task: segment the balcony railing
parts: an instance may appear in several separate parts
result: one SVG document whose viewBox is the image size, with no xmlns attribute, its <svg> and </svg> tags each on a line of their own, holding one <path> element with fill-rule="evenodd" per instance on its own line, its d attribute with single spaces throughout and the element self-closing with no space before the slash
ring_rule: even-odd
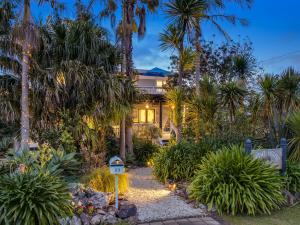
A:
<svg viewBox="0 0 300 225">
<path fill-rule="evenodd" d="M 150 86 L 146 86 L 140 87 L 142 86 L 137 86 L 137 88 L 141 90 L 143 92 L 147 94 L 156 95 L 163 95 L 165 94 L 165 90 L 161 87 Z"/>
</svg>

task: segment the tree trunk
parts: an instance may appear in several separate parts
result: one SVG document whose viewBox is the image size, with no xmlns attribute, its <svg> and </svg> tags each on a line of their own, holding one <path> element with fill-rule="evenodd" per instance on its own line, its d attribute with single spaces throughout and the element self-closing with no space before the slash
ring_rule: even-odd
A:
<svg viewBox="0 0 300 225">
<path fill-rule="evenodd" d="M 30 51 L 28 37 L 29 34 L 27 34 L 28 30 L 28 26 L 30 25 L 30 0 L 25 0 L 24 5 L 24 13 L 23 24 L 25 31 L 25 35 L 23 40 L 22 51 L 23 51 L 22 62 L 21 84 L 22 85 L 21 94 L 21 147 L 20 152 L 24 151 L 29 149 L 29 134 L 30 130 L 29 123 L 29 97 L 28 99 L 29 91 L 29 84 L 28 75 L 29 69 Z"/>
<path fill-rule="evenodd" d="M 134 8 L 134 1 L 132 0 L 126 0 L 125 3 L 125 8 L 124 12 L 125 16 L 124 15 L 125 20 L 124 27 L 125 53 L 126 65 L 126 75 L 129 79 L 133 80 L 133 70 L 132 49 L 133 51 L 132 40 L 133 30 L 132 30 L 134 14 L 133 10 Z M 127 152 L 129 153 L 133 153 L 132 132 L 132 119 L 131 115 L 127 115 L 126 118 L 126 127 L 125 131 L 126 141 Z"/>
<path fill-rule="evenodd" d="M 195 74 L 196 90 L 196 94 L 199 95 L 200 95 L 200 80 L 201 72 L 200 68 L 201 60 L 201 47 L 200 40 L 201 32 L 200 28 L 199 21 L 197 21 L 197 25 L 195 29 L 195 47 L 196 51 L 195 60 Z"/>
<path fill-rule="evenodd" d="M 124 162 L 126 158 L 125 140 L 125 117 L 124 115 L 121 121 L 120 128 L 120 156 Z"/>
<path fill-rule="evenodd" d="M 132 118 L 129 114 L 126 119 L 126 130 L 125 128 L 126 143 L 127 153 L 132 154 L 133 154 L 133 149 L 132 132 Z"/>
<path fill-rule="evenodd" d="M 176 107 L 175 110 L 177 114 L 178 119 L 179 118 L 177 122 L 177 127 L 176 142 L 179 143 L 182 141 L 182 101 L 180 101 Z M 183 44 L 183 40 L 180 45 L 179 54 L 179 66 L 178 73 L 179 71 L 178 80 L 178 86 L 180 91 L 184 91 L 182 90 L 183 82 L 183 50 L 184 52 Z"/>
</svg>

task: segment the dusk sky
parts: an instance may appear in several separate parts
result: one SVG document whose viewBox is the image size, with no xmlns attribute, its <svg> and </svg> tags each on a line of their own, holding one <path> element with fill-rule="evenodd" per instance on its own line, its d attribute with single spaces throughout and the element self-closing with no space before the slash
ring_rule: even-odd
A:
<svg viewBox="0 0 300 225">
<path fill-rule="evenodd" d="M 234 14 L 240 17 L 248 19 L 250 25 L 245 27 L 239 25 L 235 26 L 230 25 L 225 22 L 221 22 L 234 41 L 248 39 L 253 42 L 254 54 L 260 64 L 266 72 L 278 73 L 290 65 L 300 70 L 300 0 L 287 0 L 283 1 L 275 0 L 255 0 L 251 9 L 238 7 L 230 3 L 226 9 L 226 14 Z M 134 63 L 136 68 L 149 69 L 155 67 L 159 67 L 164 69 L 168 69 L 170 52 L 161 52 L 159 48 L 159 34 L 169 21 L 159 8 L 158 12 L 147 17 L 147 34 L 143 40 L 139 40 L 135 37 L 133 42 L 134 48 Z M 213 40 L 217 43 L 225 41 L 221 34 L 217 31 L 209 24 L 205 24 L 203 31 L 204 38 L 207 40 Z M 35 18 L 43 17 L 49 13 L 49 7 L 46 6 L 38 8 L 33 5 L 33 13 Z M 64 1 L 68 3 L 66 11 L 63 13 L 67 16 L 74 16 L 74 10 L 69 1 Z M 110 29 L 110 22 L 105 20 L 101 22 L 103 26 Z M 97 11 L 97 5 L 93 9 Z M 115 35 L 111 32 L 112 37 Z"/>
</svg>

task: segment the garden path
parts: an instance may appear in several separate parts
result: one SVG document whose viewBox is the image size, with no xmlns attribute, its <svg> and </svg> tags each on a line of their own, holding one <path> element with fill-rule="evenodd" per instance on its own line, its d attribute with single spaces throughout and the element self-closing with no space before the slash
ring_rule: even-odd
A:
<svg viewBox="0 0 300 225">
<path fill-rule="evenodd" d="M 139 168 L 135 169 L 130 169 L 129 174 L 130 186 L 128 194 L 126 196 L 129 202 L 136 204 L 138 211 L 138 218 L 140 222 L 159 221 L 163 220 L 167 220 L 179 218 L 196 217 L 204 217 L 205 213 L 199 208 L 194 208 L 168 190 L 160 183 L 153 177 L 151 168 Z M 220 224 L 215 221 L 215 224 Z M 158 222 L 162 224 L 162 222 Z"/>
</svg>

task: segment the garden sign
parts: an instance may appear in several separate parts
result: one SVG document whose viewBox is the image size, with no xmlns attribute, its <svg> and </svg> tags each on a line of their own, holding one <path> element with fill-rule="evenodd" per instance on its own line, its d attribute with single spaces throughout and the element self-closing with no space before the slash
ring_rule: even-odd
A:
<svg viewBox="0 0 300 225">
<path fill-rule="evenodd" d="M 125 170 L 123 161 L 119 157 L 115 156 L 109 160 L 109 165 L 110 173 L 115 175 L 115 206 L 117 210 L 118 208 L 118 175 L 124 173 Z"/>
<path fill-rule="evenodd" d="M 245 149 L 247 153 L 252 155 L 255 158 L 262 159 L 268 162 L 273 165 L 277 168 L 281 170 L 284 175 L 286 171 L 286 160 L 287 148 L 287 144 L 286 139 L 282 138 L 280 142 L 280 146 L 279 148 L 269 149 L 259 149 L 253 150 L 252 148 L 252 144 L 251 140 L 247 139 L 245 143 Z"/>
</svg>

